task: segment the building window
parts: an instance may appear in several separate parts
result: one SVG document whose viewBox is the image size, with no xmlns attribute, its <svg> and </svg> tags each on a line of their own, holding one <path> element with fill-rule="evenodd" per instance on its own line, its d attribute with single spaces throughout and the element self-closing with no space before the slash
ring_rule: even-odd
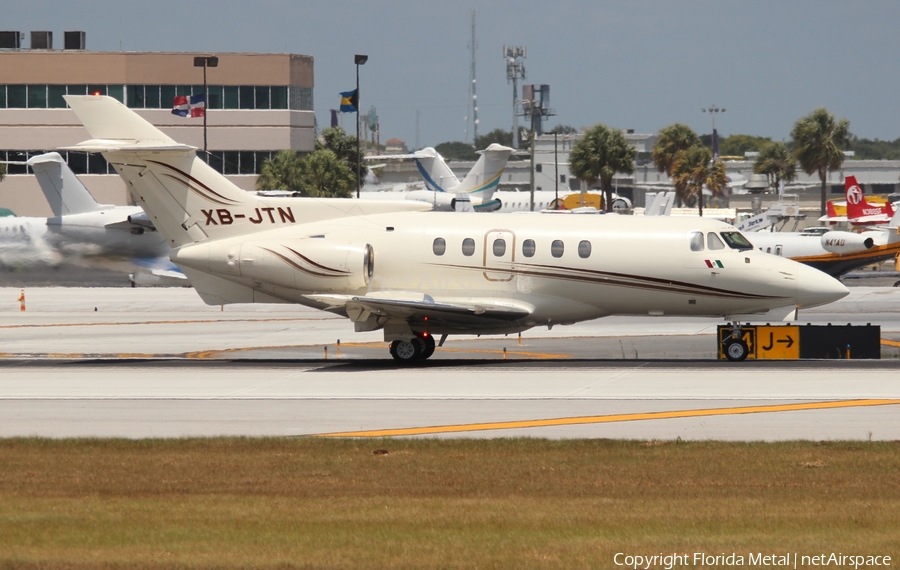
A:
<svg viewBox="0 0 900 570">
<path fill-rule="evenodd" d="M 87 94 L 94 95 L 107 95 L 107 85 L 87 85 Z"/>
<path fill-rule="evenodd" d="M 472 256 L 475 251 L 475 243 L 474 239 L 470 238 L 465 238 L 462 243 L 462 253 L 466 256 Z"/>
<path fill-rule="evenodd" d="M 527 239 L 523 241 L 522 250 L 523 256 L 529 258 L 534 256 L 536 249 L 536 245 L 534 239 Z"/>
<path fill-rule="evenodd" d="M 109 85 L 107 88 L 107 95 L 114 98 L 123 104 L 125 102 L 124 85 Z"/>
<path fill-rule="evenodd" d="M 47 108 L 47 85 L 28 85 L 28 108 Z"/>
<path fill-rule="evenodd" d="M 224 109 L 239 109 L 239 92 L 237 86 L 224 86 Z"/>
<path fill-rule="evenodd" d="M 255 92 L 255 109 L 269 109 L 270 107 L 269 86 L 257 86 L 254 88 Z"/>
<path fill-rule="evenodd" d="M 287 86 L 271 86 L 271 109 L 288 109 L 288 103 Z"/>
<path fill-rule="evenodd" d="M 584 240 L 580 242 L 578 248 L 578 256 L 584 259 L 590 257 L 592 248 L 590 241 Z"/>
<path fill-rule="evenodd" d="M 172 85 L 160 85 L 160 108 L 164 108 L 171 107 L 174 101 L 176 94 L 176 87 Z"/>
<path fill-rule="evenodd" d="M 254 98 L 255 90 L 253 86 L 241 86 L 238 88 L 239 94 L 239 109 L 254 109 L 255 107 Z"/>
<path fill-rule="evenodd" d="M 433 244 L 433 252 L 436 256 L 440 256 L 444 255 L 446 248 L 446 243 L 444 239 L 439 237 L 434 239 Z"/>
<path fill-rule="evenodd" d="M 224 86 L 208 86 L 208 101 L 205 102 L 208 109 L 223 109 L 224 101 L 223 103 L 224 91 Z"/>
<path fill-rule="evenodd" d="M 566 175 L 564 174 L 560 174 L 562 175 L 559 175 L 560 180 L 559 181 L 564 184 L 566 183 Z"/>
<path fill-rule="evenodd" d="M 309 111 L 313 110 L 313 92 L 311 88 L 301 87 L 290 87 L 289 93 L 290 99 L 290 109 L 295 110 L 305 110 Z"/>
<path fill-rule="evenodd" d="M 127 106 L 131 108 L 146 108 L 145 91 L 145 85 L 128 85 L 126 88 Z"/>
<path fill-rule="evenodd" d="M 25 85 L 7 85 L 7 108 L 27 108 L 27 90 Z"/>
<path fill-rule="evenodd" d="M 0 108 L 6 108 L 6 85 L 0 85 Z"/>
<path fill-rule="evenodd" d="M 556 258 L 562 257 L 564 252 L 564 244 L 562 240 L 554 240 L 551 245 L 551 255 Z"/>
</svg>

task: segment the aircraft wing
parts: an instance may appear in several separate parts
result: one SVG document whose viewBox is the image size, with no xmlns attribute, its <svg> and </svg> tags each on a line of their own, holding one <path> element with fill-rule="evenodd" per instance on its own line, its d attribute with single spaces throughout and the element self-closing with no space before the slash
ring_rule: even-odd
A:
<svg viewBox="0 0 900 570">
<path fill-rule="evenodd" d="M 357 326 L 357 330 L 376 330 L 389 320 L 403 320 L 413 323 L 430 324 L 436 326 L 455 326 L 462 325 L 487 328 L 500 323 L 514 321 L 528 316 L 533 310 L 532 306 L 517 301 L 499 298 L 481 299 L 456 299 L 436 300 L 426 293 L 394 291 L 374 293 L 364 296 L 328 295 L 308 295 L 309 299 L 324 304 L 326 310 L 345 312 Z"/>
</svg>

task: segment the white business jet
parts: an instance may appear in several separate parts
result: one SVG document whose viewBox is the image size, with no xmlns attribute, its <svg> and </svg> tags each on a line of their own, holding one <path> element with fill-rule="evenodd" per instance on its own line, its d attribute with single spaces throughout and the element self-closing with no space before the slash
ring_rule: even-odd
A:
<svg viewBox="0 0 900 570">
<path fill-rule="evenodd" d="M 171 259 L 183 270 L 206 303 L 298 303 L 348 317 L 358 331 L 382 330 L 395 360 L 409 362 L 427 358 L 435 351 L 435 334 L 444 341 L 449 334 L 508 334 L 535 327 L 568 324 L 609 315 L 688 315 L 743 319 L 748 315 L 787 314 L 843 298 L 848 290 L 835 279 L 804 265 L 756 251 L 740 233 L 722 222 L 691 218 L 616 216 L 555 216 L 539 214 L 498 214 L 483 216 L 424 211 L 430 203 L 303 198 L 265 198 L 246 194 L 198 158 L 194 147 L 178 143 L 110 96 L 69 96 L 65 98 L 92 138 L 72 148 L 102 153 L 127 183 L 135 199 L 173 248 Z M 746 358 L 747 346 L 733 333 L 725 351 L 732 359 Z"/>
<path fill-rule="evenodd" d="M 410 154 L 396 155 L 370 156 L 366 160 L 413 159 L 427 189 L 406 191 L 405 199 L 429 203 L 435 211 L 452 211 L 456 209 L 456 199 L 458 194 L 463 193 L 467 194 L 473 210 L 482 212 L 499 210 L 501 202 L 491 199 L 499 184 L 509 158 L 515 150 L 495 143 L 477 153 L 481 156 L 461 182 L 446 163 L 444 159 L 434 148 L 428 147 Z"/>
<path fill-rule="evenodd" d="M 50 207 L 53 215 L 48 218 L 31 218 L 19 217 L 0 219 L 0 263 L 10 265 L 58 264 L 67 261 L 90 264 L 98 264 L 129 271 L 132 283 L 138 285 L 188 286 L 187 278 L 168 260 L 170 250 L 164 238 L 158 233 L 141 208 L 136 206 L 119 206 L 99 204 L 58 153 L 53 152 L 31 157 L 27 162 L 21 163 L 31 168 Z"/>
</svg>

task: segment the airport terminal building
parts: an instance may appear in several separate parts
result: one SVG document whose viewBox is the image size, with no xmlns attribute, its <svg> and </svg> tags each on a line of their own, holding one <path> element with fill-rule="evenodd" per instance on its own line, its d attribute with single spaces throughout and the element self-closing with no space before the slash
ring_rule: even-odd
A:
<svg viewBox="0 0 900 570">
<path fill-rule="evenodd" d="M 6 45 L 0 55 L 0 160 L 23 161 L 36 154 L 82 142 L 90 138 L 62 97 L 66 94 L 104 94 L 118 99 L 177 141 L 204 148 L 203 118 L 185 118 L 171 113 L 175 96 L 203 93 L 203 67 L 195 67 L 195 56 L 217 56 L 217 67 L 207 67 L 207 144 L 210 164 L 242 188 L 253 189 L 262 162 L 275 152 L 287 148 L 311 153 L 315 139 L 315 119 L 313 105 L 314 69 L 312 56 L 289 54 L 132 52 L 90 52 L 83 49 L 85 35 L 79 31 L 81 42 L 70 45 L 70 32 L 66 32 L 66 49 L 54 50 L 46 32 L 32 32 L 32 50 Z M 123 205 L 130 201 L 124 184 L 100 155 L 62 151 L 65 158 L 99 202 Z M 9 164 L 7 177 L 0 185 L 0 205 L 22 216 L 49 216 L 50 210 L 33 175 L 27 174 L 25 166 Z M 36 44 L 52 49 L 33 49 Z"/>
</svg>

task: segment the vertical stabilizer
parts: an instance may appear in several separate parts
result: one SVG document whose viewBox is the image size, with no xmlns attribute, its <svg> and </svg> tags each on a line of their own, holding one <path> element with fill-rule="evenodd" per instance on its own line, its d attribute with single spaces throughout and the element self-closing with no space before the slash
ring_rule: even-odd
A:
<svg viewBox="0 0 900 570">
<path fill-rule="evenodd" d="M 96 202 L 92 195 L 71 170 L 60 155 L 54 152 L 31 157 L 26 163 L 33 171 L 55 217 L 97 211 L 105 208 Z"/>
<path fill-rule="evenodd" d="M 425 183 L 428 190 L 435 192 L 452 192 L 459 185 L 459 181 L 442 157 L 434 148 L 428 147 L 414 153 L 416 165 Z"/>
<path fill-rule="evenodd" d="M 464 192 L 478 195 L 482 201 L 489 201 L 499 184 L 501 176 L 514 149 L 494 143 L 482 151 L 478 151 L 481 155 L 476 163 L 457 188 L 455 192 Z"/>
<path fill-rule="evenodd" d="M 893 208 L 889 202 L 885 203 L 884 205 L 868 203 L 862 189 L 854 176 L 847 176 L 845 179 L 845 192 L 847 208 L 847 217 L 851 222 L 854 220 L 874 216 L 882 216 L 886 219 L 890 219 L 894 214 Z"/>
</svg>

